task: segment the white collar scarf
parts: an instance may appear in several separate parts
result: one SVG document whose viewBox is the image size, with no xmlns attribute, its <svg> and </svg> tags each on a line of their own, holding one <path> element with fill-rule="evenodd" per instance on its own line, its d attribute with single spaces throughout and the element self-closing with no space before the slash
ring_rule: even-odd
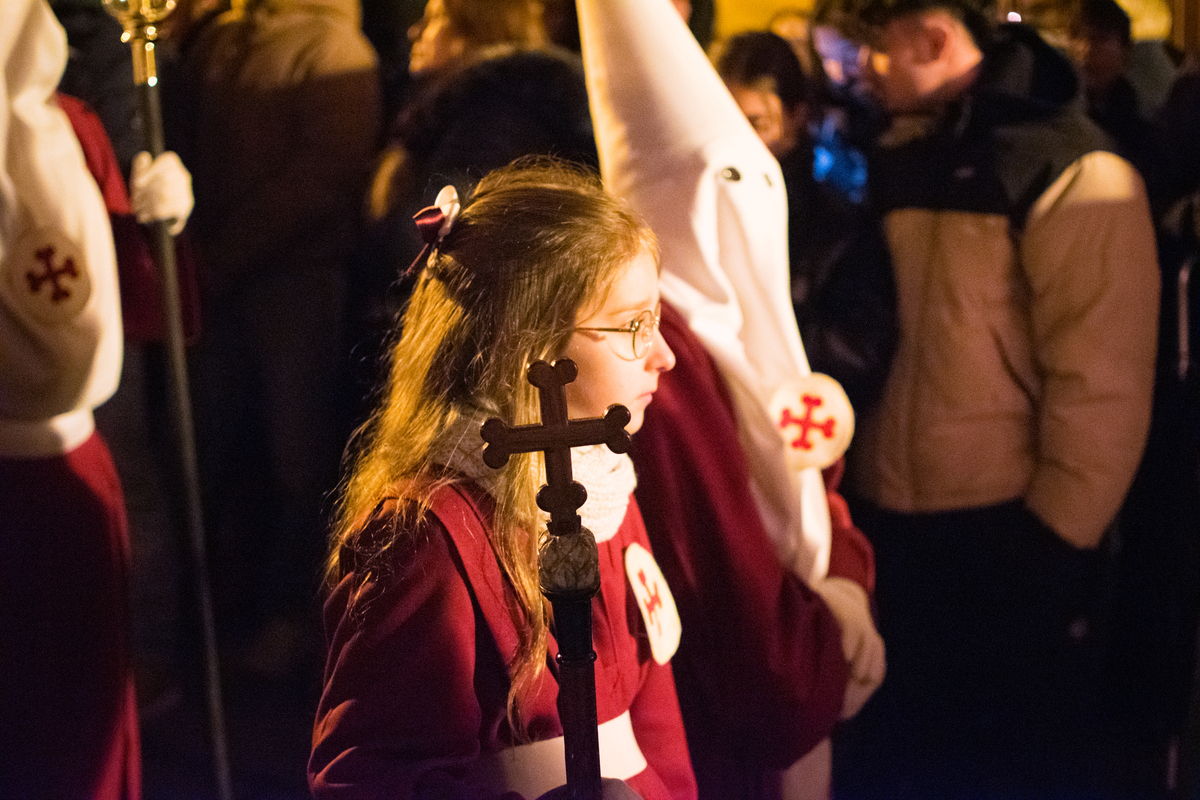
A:
<svg viewBox="0 0 1200 800">
<path fill-rule="evenodd" d="M 571 449 L 573 478 L 587 489 L 587 500 L 579 510 L 583 526 L 590 530 L 598 543 L 608 541 L 615 536 L 626 514 L 637 481 L 632 463 L 627 455 L 613 453 L 605 444 Z M 499 471 L 485 465 L 482 458 L 483 442 L 478 431 L 484 420 L 495 414 L 476 409 L 469 413 L 462 414 L 442 432 L 433 448 L 433 461 L 471 479 L 494 497 Z M 544 522 L 549 516 L 540 513 Z"/>
</svg>

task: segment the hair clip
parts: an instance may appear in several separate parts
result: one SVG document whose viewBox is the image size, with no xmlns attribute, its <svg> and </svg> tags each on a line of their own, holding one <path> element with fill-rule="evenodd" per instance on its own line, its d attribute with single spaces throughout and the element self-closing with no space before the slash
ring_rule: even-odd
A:
<svg viewBox="0 0 1200 800">
<path fill-rule="evenodd" d="M 461 205 L 457 191 L 453 185 L 445 185 L 438 194 L 433 205 L 422 209 L 414 217 L 418 232 L 424 244 L 419 254 L 403 273 L 405 277 L 418 273 L 420 266 L 450 231 L 461 210 Z"/>
</svg>

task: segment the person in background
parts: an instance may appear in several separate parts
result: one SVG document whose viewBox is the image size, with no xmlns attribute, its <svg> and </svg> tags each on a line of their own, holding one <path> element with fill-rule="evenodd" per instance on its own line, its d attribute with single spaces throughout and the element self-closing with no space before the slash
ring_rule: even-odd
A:
<svg viewBox="0 0 1200 800">
<path fill-rule="evenodd" d="M 408 31 L 413 46 L 408 69 L 419 88 L 392 125 L 389 145 L 376 172 L 369 210 L 373 222 L 398 209 L 403 222 L 388 221 L 412 238 L 411 249 L 396 254 L 392 269 L 407 264 L 421 247 L 404 222 L 433 199 L 432 175 L 466 186 L 488 172 L 524 155 L 554 155 L 595 165 L 595 155 L 578 57 L 550 43 L 545 29 L 541 4 L 532 0 L 430 0 L 423 18 Z"/>
<path fill-rule="evenodd" d="M 847 798 L 1092 798 L 1102 791 L 1098 775 L 1104 756 L 1098 734 L 1099 683 L 1110 602 L 1112 527 L 1146 443 L 1154 378 L 1159 289 L 1153 228 L 1143 180 L 1076 104 L 1079 82 L 1068 59 L 1023 24 L 994 24 L 994 8 L 973 0 L 855 0 L 852 15 L 870 48 L 868 81 L 892 118 L 870 165 L 872 199 L 883 216 L 897 288 L 901 336 L 880 404 L 861 418 L 848 469 L 855 519 L 875 545 L 880 628 L 889 648 L 889 680 L 834 748 L 844 757 L 834 783 Z"/>
<path fill-rule="evenodd" d="M 854 203 L 827 182 L 816 180 L 812 129 L 820 125 L 816 92 L 787 43 L 770 32 L 747 32 L 728 39 L 718 51 L 715 61 L 717 72 L 761 139 L 779 162 L 788 196 L 788 239 L 792 304 L 812 370 L 829 375 L 842 384 L 854 408 L 864 411 L 878 398 L 885 380 L 896 337 L 895 298 L 887 252 L 878 223 L 863 205 Z"/>
<path fill-rule="evenodd" d="M 813 87 L 789 43 L 776 33 L 763 31 L 752 31 L 738 34 L 718 44 L 713 60 L 719 75 L 762 141 L 780 162 L 793 153 L 803 156 L 805 141 L 813 112 Z"/>
<path fill-rule="evenodd" d="M 1080 0 L 1072 26 L 1072 45 L 1083 80 L 1088 115 L 1115 140 L 1120 154 L 1139 165 L 1143 163 L 1149 126 L 1140 113 L 1138 96 L 1131 82 L 1125 76 L 1131 45 L 1131 23 L 1127 14 L 1115 0 Z"/>
<path fill-rule="evenodd" d="M 335 484 L 341 444 L 349 426 L 342 395 L 347 383 L 345 327 L 348 260 L 359 229 L 361 203 L 380 135 L 381 91 L 375 53 L 361 32 L 358 0 L 249 0 L 218 16 L 204 17 L 180 44 L 179 56 L 164 104 L 173 103 L 175 127 L 167 132 L 193 173 L 197 205 L 190 227 L 198 251 L 202 331 L 189 360 L 217 620 L 224 645 L 234 652 L 234 674 L 262 679 L 300 678 L 315 683 L 320 637 L 316 601 L 324 525 L 322 501 Z"/>
<path fill-rule="evenodd" d="M 325 614 L 329 650 L 307 774 L 315 798 L 535 798 L 565 783 L 554 620 L 539 587 L 539 545 L 547 533 L 535 499 L 543 480 L 542 453 L 515 454 L 497 471 L 484 465 L 481 424 L 494 416 L 516 426 L 539 422 L 539 393 L 525 378 L 530 363 L 570 358 L 579 374 L 565 389 L 569 417 L 602 417 L 611 403 L 624 404 L 631 416 L 625 430 L 636 433 L 673 354 L 659 333 L 658 249 L 652 233 L 628 207 L 604 192 L 595 175 L 559 161 L 524 161 L 486 175 L 463 204 L 450 186 L 423 215 L 430 255 L 414 263 L 418 282 L 394 345 L 386 388 L 373 416 L 357 435 L 331 541 Z M 579 514 L 598 544 L 600 590 L 591 603 L 601 775 L 625 783 L 646 800 L 690 800 L 696 793 L 669 661 L 678 643 L 679 619 L 653 557 L 633 492 L 637 480 L 629 457 L 596 445 L 571 450 L 571 474 L 588 492 Z"/>
<path fill-rule="evenodd" d="M 579 55 L 549 43 L 543 22 L 541 4 L 530 0 L 431 0 L 421 21 L 408 31 L 414 47 L 410 67 L 415 86 L 407 103 L 390 126 L 385 147 L 377 163 L 367 204 L 366 230 L 355 257 L 353 337 L 361 355 L 355 360 L 366 366 L 359 384 L 369 388 L 377 383 L 377 352 L 412 289 L 412 281 L 399 279 L 399 270 L 412 261 L 423 245 L 410 222 L 415 213 L 432 202 L 436 193 L 447 180 L 466 191 L 485 174 L 522 156 L 551 155 L 595 168 L 597 160 Z"/>
<path fill-rule="evenodd" d="M 675 10 L 663 0 L 584 0 L 579 6 L 585 66 L 605 182 L 648 218 L 663 246 L 663 335 L 680 348 L 676 368 L 659 382 L 663 406 L 650 408 L 633 450 L 650 537 L 675 595 L 683 624 L 679 651 L 674 662 L 688 742 L 701 794 L 704 798 L 824 798 L 830 795 L 830 733 L 841 718 L 854 715 L 883 679 L 886 658 L 870 613 L 870 552 L 835 494 L 815 463 L 793 463 L 772 400 L 802 382 L 823 380 L 811 374 L 788 295 L 787 200 L 779 164 L 759 138 Z M 849 406 L 823 424 L 830 431 L 852 425 Z"/>
</svg>

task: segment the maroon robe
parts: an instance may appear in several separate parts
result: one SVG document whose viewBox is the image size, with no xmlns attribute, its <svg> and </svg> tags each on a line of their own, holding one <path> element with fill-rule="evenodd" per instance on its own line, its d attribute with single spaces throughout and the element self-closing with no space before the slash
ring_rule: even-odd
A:
<svg viewBox="0 0 1200 800">
<path fill-rule="evenodd" d="M 502 576 L 488 540 L 492 501 L 476 489 L 452 486 L 439 490 L 429 513 L 393 556 L 385 576 L 350 571 L 334 589 L 325 606 L 325 623 L 330 645 L 309 766 L 309 782 L 316 798 L 496 797 L 467 783 L 465 776 L 480 759 L 516 743 L 505 713 L 510 674 L 505 664 L 515 651 L 518 635 L 507 610 L 513 593 Z M 637 504 L 632 500 L 617 535 L 599 545 L 602 587 L 592 606 L 598 719 L 602 723 L 630 711 L 634 732 L 649 767 L 627 782 L 647 800 L 695 798 L 696 793 L 670 667 L 653 662 L 646 631 L 624 568 L 624 550 L 633 543 L 649 546 Z M 522 700 L 520 716 L 532 741 L 563 735 L 557 712 L 553 657 L 558 647 L 551 636 L 547 672 Z M 389 535 L 400 501 L 385 500 L 364 535 Z"/>
<path fill-rule="evenodd" d="M 25 459 L 0 458 L 0 709 L 0 797 L 16 799 L 55 798 L 86 800 L 136 800 L 141 796 L 140 752 L 129 635 L 129 543 L 123 496 L 116 471 L 101 436 L 94 434 L 81 445 L 63 456 Z"/>
<path fill-rule="evenodd" d="M 664 302 L 660 330 L 677 357 L 675 369 L 664 374 L 631 451 L 638 476 L 637 496 L 657 560 L 673 593 L 682 623 L 682 638 L 673 663 L 686 730 L 701 797 L 723 800 L 778 797 L 778 771 L 792 764 L 830 734 L 839 719 L 849 669 L 842 652 L 840 626 L 822 600 L 801 579 L 783 568 L 758 514 L 728 390 L 711 357 L 680 314 Z M 854 579 L 870 592 L 873 588 L 873 555 L 868 541 L 851 523 L 843 498 L 829 491 L 833 536 L 829 575 Z M 837 475 L 827 475 L 827 483 L 836 486 Z"/>
</svg>

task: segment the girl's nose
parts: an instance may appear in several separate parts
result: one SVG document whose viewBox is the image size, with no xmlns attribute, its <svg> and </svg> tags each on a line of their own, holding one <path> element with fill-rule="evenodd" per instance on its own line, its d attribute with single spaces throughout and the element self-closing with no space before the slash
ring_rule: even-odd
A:
<svg viewBox="0 0 1200 800">
<path fill-rule="evenodd" d="M 646 358 L 647 368 L 660 372 L 666 372 L 673 368 L 676 362 L 675 355 L 663 337 L 661 327 L 655 331 L 655 335 Z"/>
</svg>

